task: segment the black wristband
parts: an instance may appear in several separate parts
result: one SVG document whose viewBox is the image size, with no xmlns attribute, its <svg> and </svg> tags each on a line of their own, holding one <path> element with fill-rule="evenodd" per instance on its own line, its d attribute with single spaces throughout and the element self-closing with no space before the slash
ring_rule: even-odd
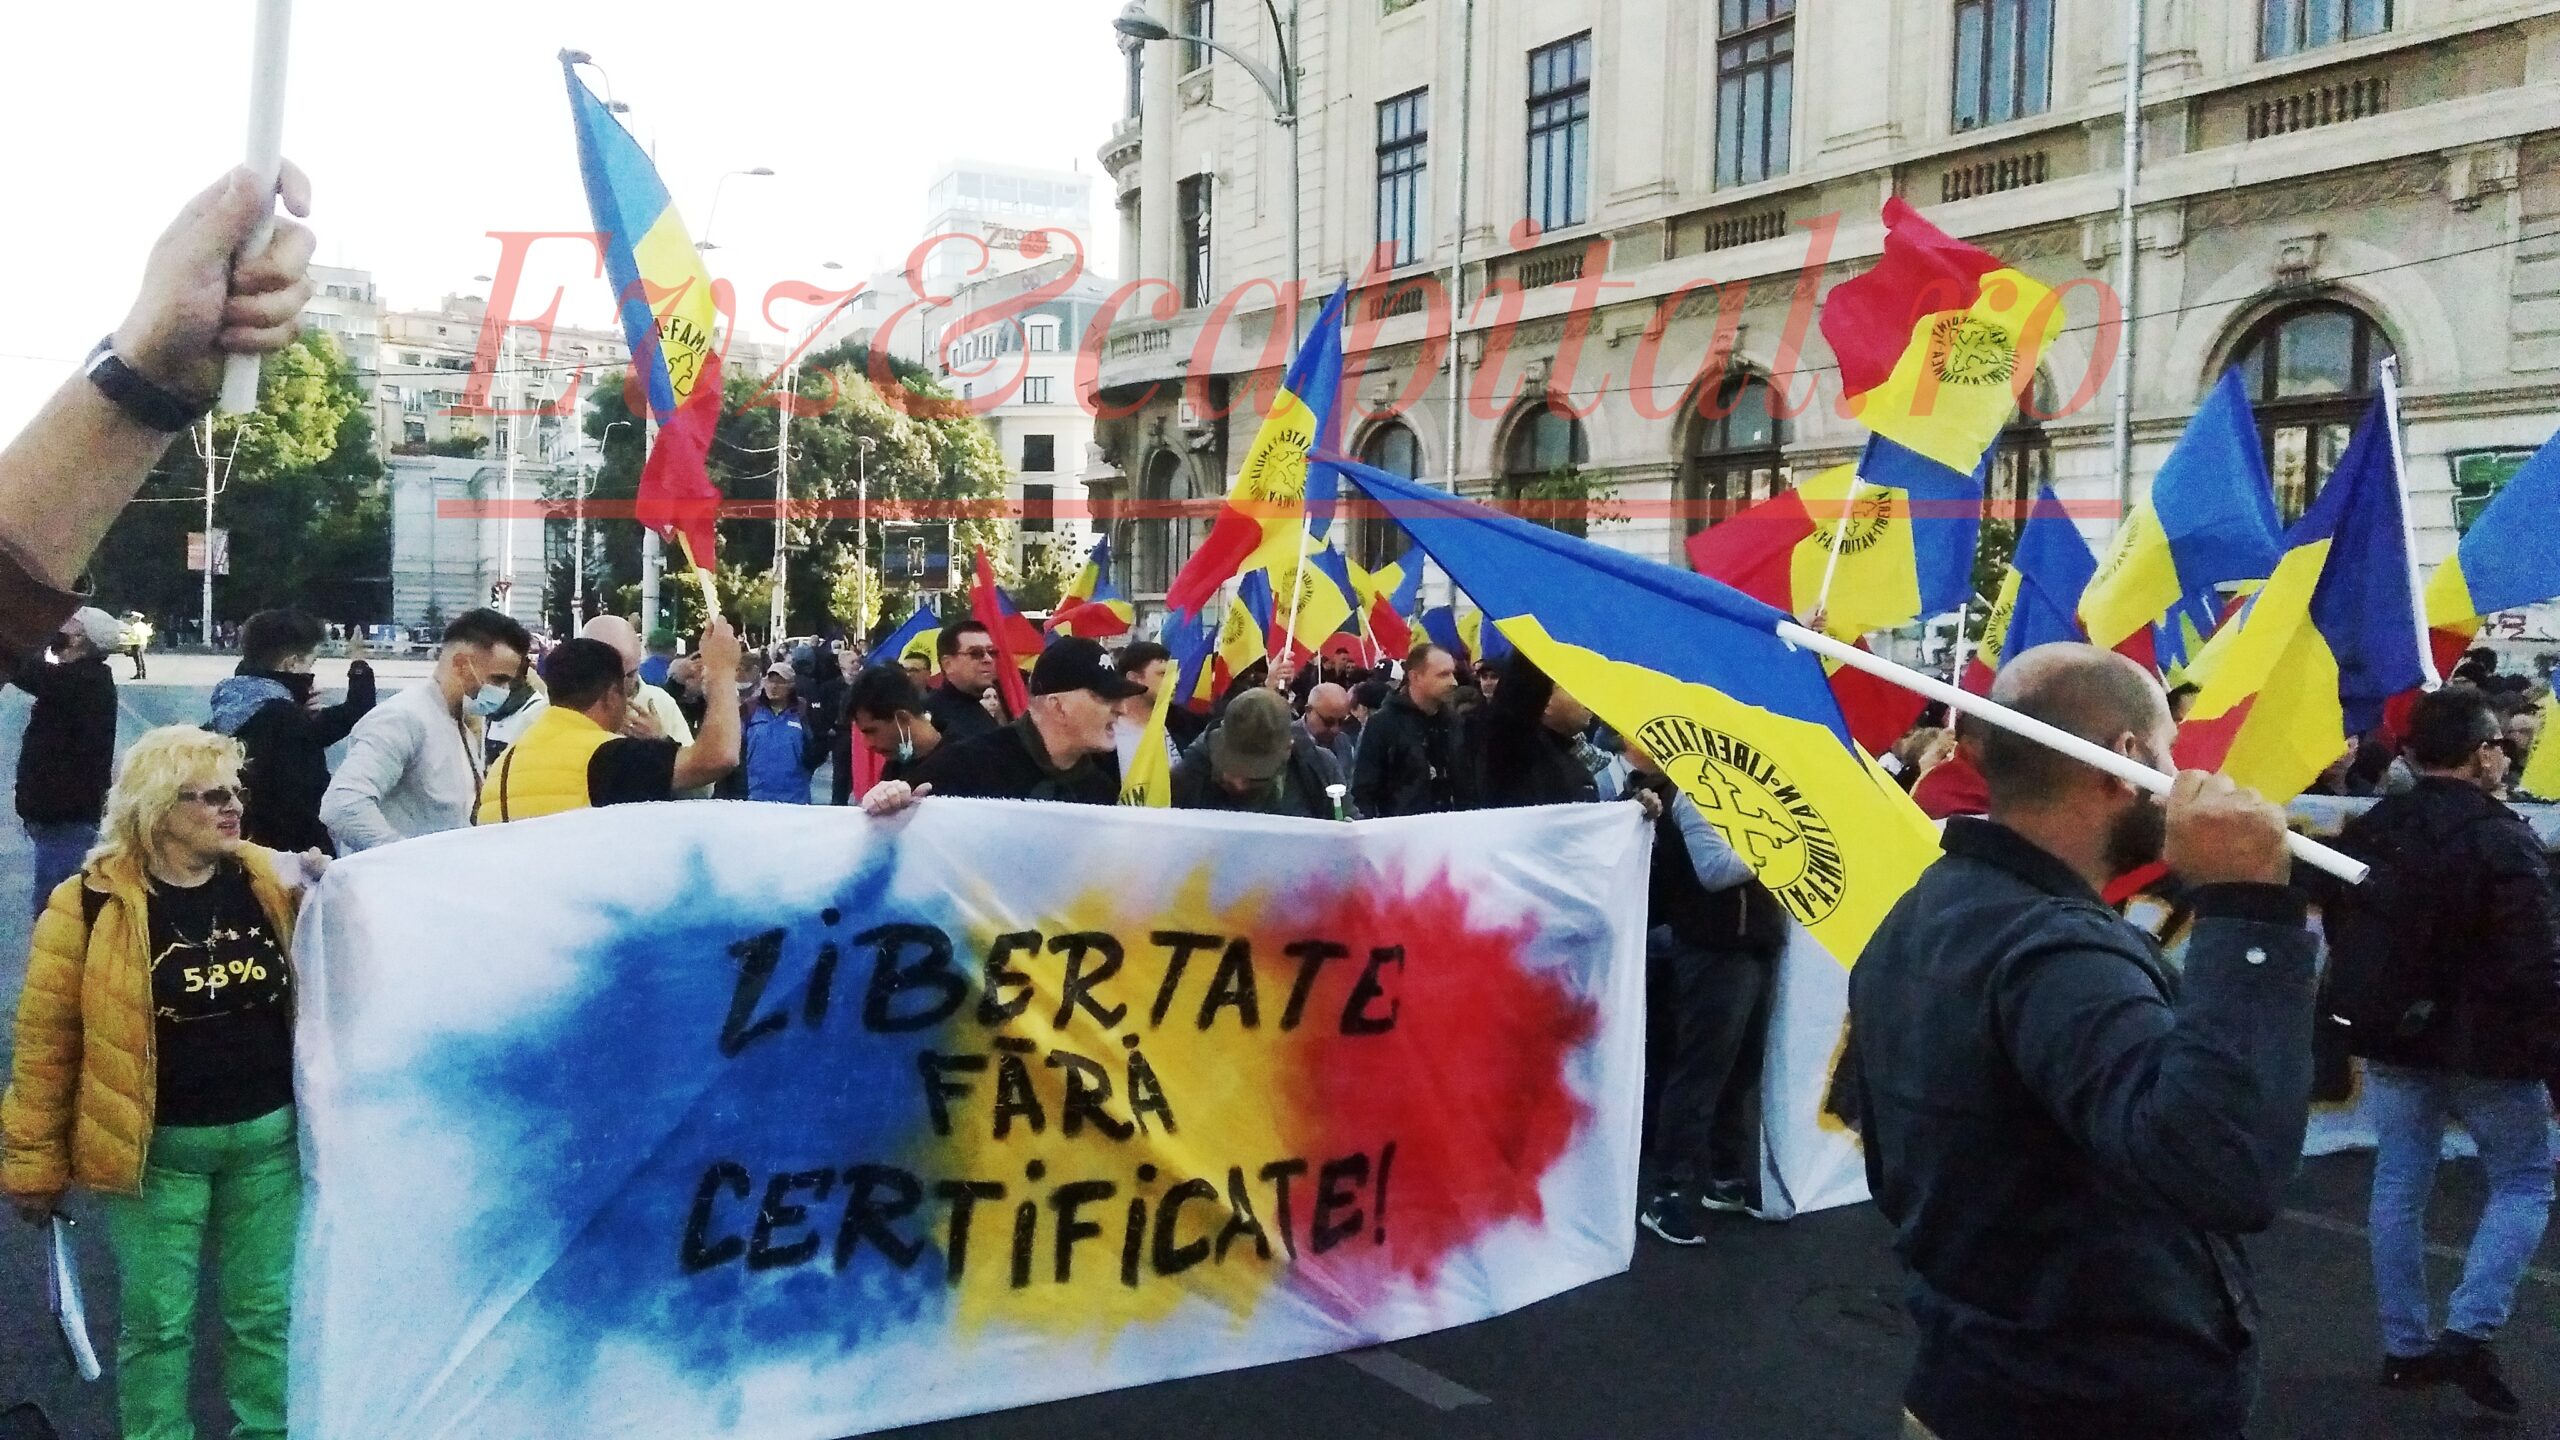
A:
<svg viewBox="0 0 2560 1440">
<path fill-rule="evenodd" d="M 115 352 L 111 336 L 98 342 L 83 368 L 90 382 L 125 415 L 150 429 L 171 433 L 184 430 L 210 413 L 214 403 L 211 397 L 197 402 L 178 395 L 137 372 Z"/>
</svg>

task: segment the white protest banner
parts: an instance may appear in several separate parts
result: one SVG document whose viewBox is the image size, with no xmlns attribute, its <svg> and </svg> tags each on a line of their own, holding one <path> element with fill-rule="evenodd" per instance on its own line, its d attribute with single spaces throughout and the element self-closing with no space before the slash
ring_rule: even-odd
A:
<svg viewBox="0 0 2560 1440">
<path fill-rule="evenodd" d="M 1501 1313 L 1624 1269 L 1632 1253 L 1641 1078 L 1642 946 L 1651 828 L 1626 804 L 1345 824 L 934 799 L 890 823 L 842 810 L 701 802 L 617 808 L 427 837 L 340 860 L 319 885 L 298 934 L 298 1092 L 310 1173 L 292 1340 L 291 1432 L 299 1440 L 531 1435 L 812 1440 L 1384 1342 Z"/>
</svg>

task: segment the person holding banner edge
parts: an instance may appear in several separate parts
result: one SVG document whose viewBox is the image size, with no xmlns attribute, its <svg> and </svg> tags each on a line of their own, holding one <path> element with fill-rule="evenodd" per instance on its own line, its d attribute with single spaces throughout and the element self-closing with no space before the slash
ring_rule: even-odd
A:
<svg viewBox="0 0 2560 1440">
<path fill-rule="evenodd" d="M 0 1109 L 0 1188 L 29 1220 L 44 1221 L 74 1184 L 102 1198 L 120 1278 L 117 1384 L 123 1434 L 136 1440 L 174 1440 L 194 1434 L 188 1406 L 194 1318 L 207 1239 L 219 1254 L 225 1385 L 241 1438 L 281 1440 L 286 1406 L 285 1341 L 301 1184 L 293 1094 L 291 941 L 300 889 L 329 863 L 318 850 L 291 856 L 243 841 L 242 747 L 231 738 L 186 725 L 148 732 L 127 755 L 109 800 L 100 843 L 80 872 L 57 887 L 34 933 L 28 979 L 18 1007 L 12 1081 Z"/>
<path fill-rule="evenodd" d="M 2301 1153 L 2308 1116 L 2317 953 L 2302 897 L 2286 887 L 2290 863 L 2283 810 L 2216 774 L 2180 774 L 2163 805 L 2127 781 L 1968 715 L 1959 742 L 1990 788 L 1989 818 L 1949 820 L 1941 857 L 1894 908 L 1850 973 L 1850 1051 L 1841 1064 L 1864 1140 L 1871 1187 L 1912 1276 L 1909 1305 L 1921 1342 L 1905 1395 L 1910 1435 L 1962 1440 L 2069 1434 L 2085 1440 L 2230 1440 L 2244 1431 L 2258 1382 L 2257 1299 L 2237 1238 L 2271 1224 Z M 2137 762 L 2165 769 L 2175 731 L 2159 683 L 2134 662 L 2084 644 L 2031 649 L 2001 670 L 1993 700 Z M 2195 921 L 2182 974 L 2100 898 L 2109 881 L 2158 857 L 2192 888 Z"/>
</svg>

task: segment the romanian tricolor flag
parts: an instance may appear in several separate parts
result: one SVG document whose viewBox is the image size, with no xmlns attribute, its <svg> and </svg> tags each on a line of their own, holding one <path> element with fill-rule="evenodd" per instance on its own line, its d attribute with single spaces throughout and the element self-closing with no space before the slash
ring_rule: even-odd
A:
<svg viewBox="0 0 2560 1440">
<path fill-rule="evenodd" d="M 2285 537 L 2285 552 L 2259 594 L 2190 661 L 2187 677 L 2200 691 L 2178 738 L 2180 768 L 2218 769 L 2280 804 L 2297 796 L 2360 735 L 2380 724 L 2385 701 L 2428 680 L 2388 413 L 2378 397 L 2313 504 Z"/>
<path fill-rule="evenodd" d="M 1339 399 L 1343 366 L 1342 324 L 1348 288 L 1338 288 L 1304 339 L 1244 460 L 1227 502 L 1199 550 L 1192 555 L 1170 585 L 1164 602 L 1170 613 L 1199 615 L 1215 592 L 1238 573 L 1258 568 L 1285 570 L 1296 565 L 1309 521 L 1326 518 L 1310 510 L 1330 512 L 1331 478 L 1310 507 L 1308 454 L 1337 448 Z"/>
<path fill-rule="evenodd" d="M 647 153 L 564 62 L 584 184 L 608 276 L 614 286 L 633 369 L 644 385 L 650 415 L 660 428 L 642 470 L 635 509 L 638 519 L 675 542 L 711 601 L 717 513 L 722 496 L 707 474 L 707 457 L 722 405 L 721 358 L 714 345 L 719 296 Z"/>
<path fill-rule="evenodd" d="M 1971 473 L 2015 412 L 2016 396 L 2028 390 L 2038 361 L 2063 323 L 2062 307 L 2048 287 L 1981 250 L 1945 235 L 1898 197 L 1887 201 L 1882 214 L 1887 233 L 1882 256 L 1874 268 L 1833 288 L 1822 306 L 1819 325 L 1839 364 L 1843 388 L 1854 417 L 1871 431 L 1960 474 Z"/>
<path fill-rule="evenodd" d="M 1230 599 L 1215 641 L 1212 669 L 1215 690 L 1221 695 L 1236 677 L 1270 655 L 1275 606 L 1269 572 L 1257 570 L 1246 573 Z M 1182 627 L 1181 615 L 1168 615 L 1168 628 L 1179 634 Z"/>
<path fill-rule="evenodd" d="M 2457 653 L 2469 645 L 2483 616 L 2560 597 L 2560 538 L 2553 533 L 2554 517 L 2560 517 L 2560 438 L 2554 438 L 2524 464 L 2463 534 L 2456 552 L 2438 567 L 2425 591 L 2426 620 L 2439 637 L 2437 656 L 2442 663 L 2447 644 Z"/>
<path fill-rule="evenodd" d="M 2560 693 L 2544 700 L 2541 710 L 2541 724 L 2535 745 L 2515 783 L 2525 794 L 2546 802 L 2560 802 Z"/>
<path fill-rule="evenodd" d="M 2021 531 L 1981 641 L 1966 668 L 1961 687 L 1978 694 L 1988 694 L 1991 680 L 2006 659 L 2043 644 L 2086 639 L 2076 612 L 2082 595 L 2097 567 L 2088 544 L 2049 486 L 2044 486 Z"/>
<path fill-rule="evenodd" d="M 1169 809 L 1171 802 L 1170 756 L 1166 736 L 1168 715 L 1176 699 L 1177 677 L 1168 673 L 1159 687 L 1129 767 L 1123 776 L 1118 801 L 1121 805 Z"/>
<path fill-rule="evenodd" d="M 1396 561 L 1376 571 L 1354 571 L 1365 599 L 1365 625 L 1372 642 L 1387 656 L 1401 660 L 1412 648 L 1412 617 L 1418 613 L 1424 565 L 1419 545 L 1409 547 Z"/>
<path fill-rule="evenodd" d="M 1683 789 L 1812 936 L 1846 964 L 1938 850 L 1934 829 L 1896 784 L 1852 744 L 1820 663 L 1774 635 L 1785 614 L 1710 580 L 1534 525 L 1369 467 L 1345 464 L 1342 472 L 1374 499 L 1390 503 L 1429 556 L 1480 604 L 1498 632 L 1615 730 L 1643 747 Z"/>
<path fill-rule="evenodd" d="M 1881 435 L 1871 438 L 1860 460 L 1816 475 L 1795 488 L 1703 530 L 1687 542 L 1691 564 L 1701 573 L 1809 622 L 1819 612 L 1826 632 L 1848 639 L 1958 608 L 1971 598 L 1973 557 L 1979 538 L 1985 457 L 1976 455 L 1969 473 L 1958 473 Z"/>
<path fill-rule="evenodd" d="M 1078 635 L 1097 639 L 1127 634 L 1135 622 L 1134 608 L 1111 580 L 1109 542 L 1107 535 L 1097 540 L 1083 569 L 1075 577 L 1045 627 L 1048 636 Z"/>
<path fill-rule="evenodd" d="M 974 550 L 970 614 L 987 628 L 998 652 L 997 681 L 1001 698 L 1008 713 L 1017 717 L 1027 710 L 1029 697 L 1023 673 L 1043 645 L 1039 632 L 1023 617 L 1008 595 L 996 585 L 991 566 L 982 546 Z"/>
<path fill-rule="evenodd" d="M 2121 525 L 2080 602 L 2078 615 L 2092 644 L 2123 651 L 2156 668 L 2165 663 L 2153 638 L 2155 627 L 2178 623 L 2171 613 L 2219 584 L 2263 579 L 2273 573 L 2283 547 L 2261 440 L 2240 373 L 2233 369 L 2216 385 L 2153 481 L 2149 496 Z"/>
<path fill-rule="evenodd" d="M 880 643 L 871 653 L 875 663 L 900 664 L 910 656 L 922 657 L 930 671 L 937 664 L 936 648 L 942 622 L 932 607 L 920 604 L 915 613 Z"/>
<path fill-rule="evenodd" d="M 1316 654 L 1328 638 L 1356 620 L 1359 598 L 1344 555 L 1309 537 L 1303 566 L 1273 575 L 1274 596 L 1282 599 L 1292 618 L 1285 626 L 1275 618 L 1271 649 L 1277 654 L 1285 638 L 1291 655 L 1302 661 Z"/>
</svg>

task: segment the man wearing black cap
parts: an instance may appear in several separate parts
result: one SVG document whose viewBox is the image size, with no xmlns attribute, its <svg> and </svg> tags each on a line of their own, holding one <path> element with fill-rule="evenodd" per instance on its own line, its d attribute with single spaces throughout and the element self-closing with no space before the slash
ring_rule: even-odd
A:
<svg viewBox="0 0 2560 1440">
<path fill-rule="evenodd" d="M 1171 776 L 1173 808 L 1235 811 L 1326 819 L 1336 818 L 1334 792 L 1348 793 L 1339 763 L 1324 748 L 1293 727 L 1287 703 L 1274 691 L 1259 688 L 1236 697 L 1215 729 L 1190 750 Z"/>
<path fill-rule="evenodd" d="M 1120 675 L 1095 640 L 1070 636 L 1044 648 L 1030 675 L 1030 708 L 1019 718 L 988 733 L 948 746 L 938 757 L 929 791 L 936 794 L 1116 805 L 1121 781 L 1112 734 L 1117 703 L 1145 691 L 1143 686 Z M 917 792 L 886 782 L 867 797 L 865 808 L 875 814 L 892 812 Z"/>
</svg>

